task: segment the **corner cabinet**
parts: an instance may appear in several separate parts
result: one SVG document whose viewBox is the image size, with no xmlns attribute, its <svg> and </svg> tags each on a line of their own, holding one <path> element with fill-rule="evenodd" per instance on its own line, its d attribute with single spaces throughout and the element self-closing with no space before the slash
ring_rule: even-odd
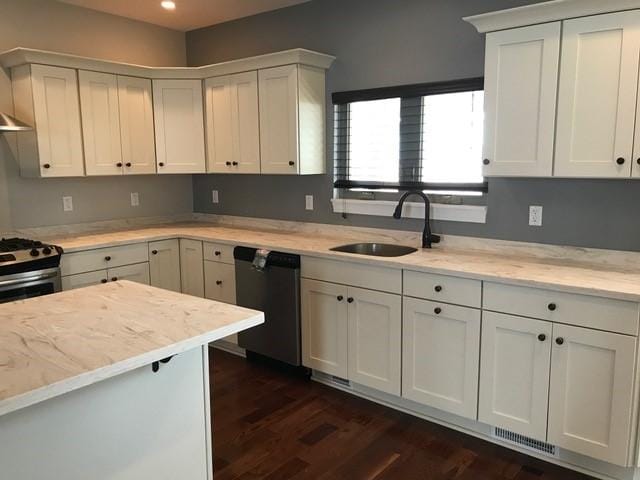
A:
<svg viewBox="0 0 640 480">
<path fill-rule="evenodd" d="M 73 69 L 33 64 L 17 67 L 12 70 L 12 82 L 16 117 L 34 127 L 34 131 L 22 132 L 18 134 L 18 153 L 22 176 L 31 177 L 63 177 L 84 176 L 85 172 L 82 141 L 77 72 Z"/>
<path fill-rule="evenodd" d="M 322 174 L 326 172 L 325 149 L 325 75 L 324 70 L 302 65 L 289 65 L 285 66 L 258 70 L 259 88 L 261 169 L 264 174 Z"/>
<path fill-rule="evenodd" d="M 157 169 L 160 174 L 206 173 L 202 82 L 198 80 L 153 80 L 153 95 L 155 126 Z"/>
</svg>

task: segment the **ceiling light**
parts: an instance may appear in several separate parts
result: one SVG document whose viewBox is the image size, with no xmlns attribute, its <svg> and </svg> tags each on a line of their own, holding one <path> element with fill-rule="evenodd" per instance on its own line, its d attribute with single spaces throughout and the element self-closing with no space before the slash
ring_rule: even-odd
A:
<svg viewBox="0 0 640 480">
<path fill-rule="evenodd" d="M 163 0 L 161 3 L 161 5 L 164 9 L 169 10 L 175 10 L 176 6 L 175 2 L 171 0 Z"/>
</svg>

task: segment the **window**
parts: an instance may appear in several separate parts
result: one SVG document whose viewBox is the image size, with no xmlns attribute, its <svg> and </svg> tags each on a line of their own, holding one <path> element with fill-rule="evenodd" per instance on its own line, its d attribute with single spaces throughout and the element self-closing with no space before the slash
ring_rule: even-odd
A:
<svg viewBox="0 0 640 480">
<path fill-rule="evenodd" d="M 482 176 L 483 102 L 483 79 L 471 79 L 460 81 L 339 93 L 334 94 L 335 116 L 335 187 L 350 189 L 420 189 L 428 191 L 452 191 L 485 192 L 487 187 Z"/>
</svg>

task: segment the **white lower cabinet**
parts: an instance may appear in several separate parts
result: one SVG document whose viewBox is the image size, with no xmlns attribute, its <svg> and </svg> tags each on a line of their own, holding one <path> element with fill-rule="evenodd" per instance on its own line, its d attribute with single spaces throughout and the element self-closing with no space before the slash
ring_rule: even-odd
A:
<svg viewBox="0 0 640 480">
<path fill-rule="evenodd" d="M 636 338 L 629 336 L 558 324 L 554 324 L 553 331 L 554 340 L 552 357 L 549 408 L 548 441 L 560 447 L 618 465 L 627 465 L 632 427 L 632 413 L 636 348 Z"/>
<path fill-rule="evenodd" d="M 204 276 L 203 265 L 204 261 L 203 254 L 203 245 L 201 241 L 186 239 L 180 239 L 180 258 L 181 280 L 181 289 L 183 293 L 199 297 L 204 297 L 205 290 L 204 287 Z"/>
<path fill-rule="evenodd" d="M 348 378 L 352 381 L 394 395 L 400 395 L 401 385 L 401 334 L 402 330 L 401 307 L 401 296 L 369 290 L 351 287 L 347 287 L 348 323 Z"/>
<path fill-rule="evenodd" d="M 107 271 L 108 275 L 110 281 L 115 281 L 124 280 L 150 285 L 149 264 L 148 262 L 143 263 L 112 268 Z"/>
<path fill-rule="evenodd" d="M 234 265 L 210 261 L 204 261 L 205 298 L 231 304 L 236 304 L 235 268 Z"/>
<path fill-rule="evenodd" d="M 403 297 L 403 328 L 402 343 L 403 357 L 402 380 L 402 396 L 410 400 L 445 411 L 475 420 L 477 415 L 478 378 L 480 355 L 480 336 L 481 310 Z"/>
<path fill-rule="evenodd" d="M 157 287 L 178 292 L 181 292 L 180 251 L 179 240 L 176 239 L 158 241 L 149 243 L 149 257 L 150 277 L 151 285 Z"/>
<path fill-rule="evenodd" d="M 478 421 L 507 429 L 542 441 L 546 440 L 549 378 L 551 356 L 552 324 L 548 322 L 484 311 L 482 322 L 481 360 Z"/>
<path fill-rule="evenodd" d="M 89 272 L 65 276 L 62 277 L 62 290 L 64 291 L 96 285 L 102 283 L 106 283 L 108 280 L 108 274 L 107 270 L 101 270 L 97 271 Z"/>
<path fill-rule="evenodd" d="M 346 379 L 348 375 L 348 330 L 346 292 L 347 287 L 331 283 L 306 279 L 301 279 L 302 328 L 302 354 L 303 364 L 308 367 L 332 375 Z"/>
</svg>

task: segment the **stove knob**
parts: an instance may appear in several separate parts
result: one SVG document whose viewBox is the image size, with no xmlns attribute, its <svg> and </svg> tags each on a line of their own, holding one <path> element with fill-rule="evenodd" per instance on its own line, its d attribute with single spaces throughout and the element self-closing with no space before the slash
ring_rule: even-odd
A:
<svg viewBox="0 0 640 480">
<path fill-rule="evenodd" d="M 42 251 L 43 254 L 45 255 L 49 255 L 53 252 L 52 251 L 50 247 L 44 247 Z"/>
<path fill-rule="evenodd" d="M 30 255 L 33 257 L 38 257 L 40 253 L 36 248 L 34 248 L 30 251 Z"/>
</svg>

